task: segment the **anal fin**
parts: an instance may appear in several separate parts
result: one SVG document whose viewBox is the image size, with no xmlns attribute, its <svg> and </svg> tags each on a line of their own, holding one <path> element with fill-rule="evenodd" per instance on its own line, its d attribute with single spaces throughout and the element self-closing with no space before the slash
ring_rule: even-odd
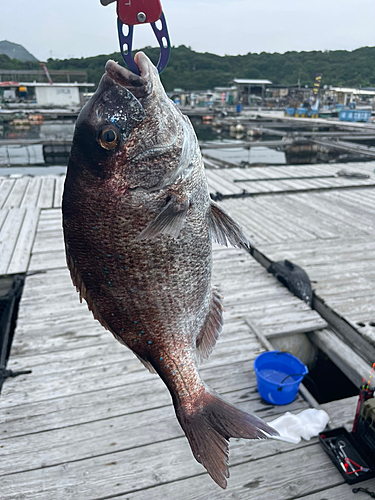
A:
<svg viewBox="0 0 375 500">
<path fill-rule="evenodd" d="M 250 249 L 250 244 L 239 225 L 218 205 L 215 202 L 211 201 L 211 205 L 210 220 L 213 239 L 218 243 L 222 245 L 228 246 L 230 245 L 239 248 Z"/>
<path fill-rule="evenodd" d="M 200 362 L 204 359 L 208 359 L 218 339 L 223 327 L 223 315 L 224 309 L 222 303 L 222 298 L 214 288 L 212 292 L 211 308 L 204 324 L 196 340 L 197 354 Z"/>
<path fill-rule="evenodd" d="M 185 200 L 181 202 L 172 196 L 166 205 L 158 215 L 136 238 L 136 240 L 154 239 L 160 235 L 168 235 L 176 239 L 177 238 L 185 223 L 186 216 L 189 206 L 189 201 Z"/>
</svg>

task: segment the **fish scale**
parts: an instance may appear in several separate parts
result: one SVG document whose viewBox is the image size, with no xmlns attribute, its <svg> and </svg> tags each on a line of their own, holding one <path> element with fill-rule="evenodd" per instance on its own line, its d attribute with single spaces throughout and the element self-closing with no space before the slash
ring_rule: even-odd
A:
<svg viewBox="0 0 375 500">
<path fill-rule="evenodd" d="M 215 345 L 223 326 L 223 309 L 220 295 L 211 287 L 212 239 L 220 243 L 248 248 L 248 243 L 239 226 L 217 205 L 210 200 L 203 164 L 196 136 L 190 123 L 166 95 L 156 69 L 143 53 L 134 56 L 142 75 L 138 76 L 109 60 L 106 71 L 95 94 L 82 110 L 77 121 L 65 184 L 63 200 L 63 222 L 67 261 L 73 282 L 95 317 L 121 342 L 131 349 L 146 367 L 160 376 L 170 392 L 178 419 L 188 439 L 194 456 L 221 487 L 226 488 L 228 475 L 228 441 L 231 436 L 262 440 L 276 432 L 262 421 L 225 401 L 202 381 L 197 366 L 197 358 L 207 358 Z"/>
</svg>

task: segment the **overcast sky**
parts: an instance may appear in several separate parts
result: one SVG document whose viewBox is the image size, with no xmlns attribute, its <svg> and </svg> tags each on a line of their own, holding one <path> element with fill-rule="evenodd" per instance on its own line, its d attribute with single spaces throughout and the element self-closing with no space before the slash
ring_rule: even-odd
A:
<svg viewBox="0 0 375 500">
<path fill-rule="evenodd" d="M 171 0 L 161 0 L 167 20 L 172 44 L 176 46 L 183 44 L 201 52 L 212 52 L 220 55 L 231 54 L 245 54 L 249 52 L 274 52 L 347 49 L 351 50 L 364 46 L 375 46 L 375 0 Z M 118 50 L 115 3 L 103 8 L 99 0 L 17 0 L 0 0 L 0 40 L 4 39 L 21 44 L 39 59 L 77 57 L 111 53 Z M 140 48 L 147 45 L 156 46 L 156 41 L 149 25 L 136 26 L 134 48 Z"/>
</svg>

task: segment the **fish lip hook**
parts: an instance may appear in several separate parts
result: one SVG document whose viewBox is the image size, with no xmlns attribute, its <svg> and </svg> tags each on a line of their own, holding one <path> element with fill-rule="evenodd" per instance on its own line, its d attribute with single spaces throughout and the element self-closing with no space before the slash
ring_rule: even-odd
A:
<svg viewBox="0 0 375 500">
<path fill-rule="evenodd" d="M 133 39 L 134 25 L 128 25 L 123 23 L 118 16 L 117 22 L 119 43 L 120 45 L 120 50 L 125 63 L 129 69 L 137 75 L 141 75 L 141 71 L 135 62 L 132 53 Z M 151 26 L 158 41 L 160 49 L 160 53 L 159 60 L 157 64 L 157 69 L 160 74 L 165 68 L 169 61 L 171 45 L 166 20 L 163 11 L 159 20 L 161 23 L 161 28 L 157 27 L 156 22 L 151 23 Z M 126 35 L 124 33 L 124 25 L 129 29 Z"/>
</svg>

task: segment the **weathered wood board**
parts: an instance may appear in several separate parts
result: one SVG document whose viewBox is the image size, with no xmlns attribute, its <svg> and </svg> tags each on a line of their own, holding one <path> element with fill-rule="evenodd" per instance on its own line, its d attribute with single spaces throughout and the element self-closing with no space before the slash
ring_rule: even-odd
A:
<svg viewBox="0 0 375 500">
<path fill-rule="evenodd" d="M 40 256 L 40 262 L 48 263 L 47 255 L 58 254 L 55 269 L 41 271 L 27 277 L 9 367 L 14 370 L 31 368 L 33 373 L 6 381 L 0 402 L 3 414 L 3 424 L 0 434 L 0 448 L 7 459 L 0 464 L 2 495 L 7 500 L 24 493 L 29 498 L 100 498 L 125 492 L 115 484 L 126 485 L 126 491 L 143 491 L 165 482 L 178 481 L 195 476 L 210 484 L 211 480 L 193 459 L 185 438 L 175 418 L 169 394 L 160 379 L 146 371 L 132 353 L 118 343 L 94 320 L 84 304 L 80 304 L 64 262 L 61 234 L 61 213 L 56 210 L 42 210 L 31 259 Z M 265 320 L 269 329 L 289 328 L 296 323 L 309 324 L 321 321 L 318 315 L 293 296 L 244 251 L 214 247 L 214 281 L 225 296 L 226 324 L 221 338 L 210 360 L 202 365 L 201 372 L 205 381 L 231 401 L 267 420 L 279 415 L 285 409 L 266 404 L 259 397 L 252 365 L 254 357 L 264 350 L 242 318 L 244 314 Z M 277 442 L 258 442 L 250 443 L 234 440 L 231 446 L 231 465 L 241 464 L 249 460 L 249 452 L 255 461 L 271 454 L 290 450 L 290 445 Z M 297 411 L 309 406 L 299 395 L 287 409 Z M 293 449 L 305 448 L 305 443 Z"/>
<path fill-rule="evenodd" d="M 0 266 L 8 273 L 29 271 L 21 303 L 16 334 L 8 367 L 14 370 L 31 369 L 33 373 L 5 381 L 0 401 L 1 426 L 0 433 L 0 498 L 5 500 L 98 499 L 110 498 L 146 499 L 179 498 L 183 500 L 242 498 L 250 500 L 351 499 L 352 493 L 315 439 L 295 445 L 275 441 L 253 442 L 238 440 L 231 441 L 231 476 L 227 490 L 222 492 L 194 459 L 175 417 L 169 394 L 159 378 L 148 373 L 130 351 L 122 346 L 92 318 L 85 304 L 80 304 L 66 268 L 60 210 L 64 176 L 33 177 L 0 179 Z M 245 190 L 249 184 L 261 192 L 295 189 L 295 194 L 222 201 L 222 206 L 243 224 L 246 233 L 268 257 L 279 259 L 289 258 L 307 269 L 318 293 L 354 322 L 373 317 L 368 305 L 372 299 L 375 189 L 361 190 L 362 182 L 345 179 L 291 180 L 291 176 L 301 176 L 300 167 L 251 168 L 246 174 L 262 180 L 249 183 L 233 183 L 233 179 L 243 174 L 243 169 L 224 171 L 221 177 L 212 177 L 213 184 L 230 192 L 232 184 Z M 214 282 L 225 297 L 226 323 L 222 336 L 209 361 L 201 366 L 202 378 L 229 400 L 268 421 L 287 411 L 297 412 L 309 406 L 300 396 L 288 407 L 274 407 L 261 400 L 256 389 L 253 360 L 263 349 L 243 318 L 250 317 L 265 334 L 326 325 L 319 315 L 294 296 L 244 251 L 214 246 Z M 350 426 L 357 398 L 325 404 L 333 426 Z M 346 181 L 357 187 L 344 191 L 313 192 L 322 187 L 342 186 Z M 338 166 L 309 166 L 311 175 L 324 175 Z M 367 172 L 369 165 L 357 164 L 354 170 Z M 283 181 L 263 180 L 277 177 L 289 177 Z M 375 491 L 375 481 L 365 484 Z"/>
<path fill-rule="evenodd" d="M 258 195 L 274 193 L 338 189 L 356 187 L 375 186 L 375 179 L 374 170 L 375 162 L 351 163 L 349 165 L 335 164 L 284 165 L 280 166 L 253 166 L 248 168 L 206 169 L 210 192 L 214 194 L 218 192 L 224 195 L 239 194 L 245 190 L 248 194 Z M 368 178 L 353 178 L 338 176 L 337 173 L 343 170 L 352 173 L 368 175 Z M 203 152 L 210 155 L 210 161 L 215 162 L 214 156 L 222 157 L 226 150 L 219 151 L 209 150 Z M 232 157 L 235 153 L 231 150 L 227 151 Z"/>
<path fill-rule="evenodd" d="M 7 274 L 23 273 L 27 271 L 34 239 L 36 233 L 40 210 L 37 208 L 9 208 L 0 210 L 0 275 Z"/>
<path fill-rule="evenodd" d="M 256 247 L 270 259 L 275 261 L 287 259 L 300 266 L 307 272 L 315 292 L 328 306 L 356 328 L 361 336 L 371 345 L 375 347 L 375 291 L 373 286 L 375 275 L 375 188 L 364 191 L 358 188 L 348 191 L 341 191 L 298 193 L 275 197 L 235 199 L 222 201 L 221 205 L 241 223 L 247 235 Z"/>
</svg>

